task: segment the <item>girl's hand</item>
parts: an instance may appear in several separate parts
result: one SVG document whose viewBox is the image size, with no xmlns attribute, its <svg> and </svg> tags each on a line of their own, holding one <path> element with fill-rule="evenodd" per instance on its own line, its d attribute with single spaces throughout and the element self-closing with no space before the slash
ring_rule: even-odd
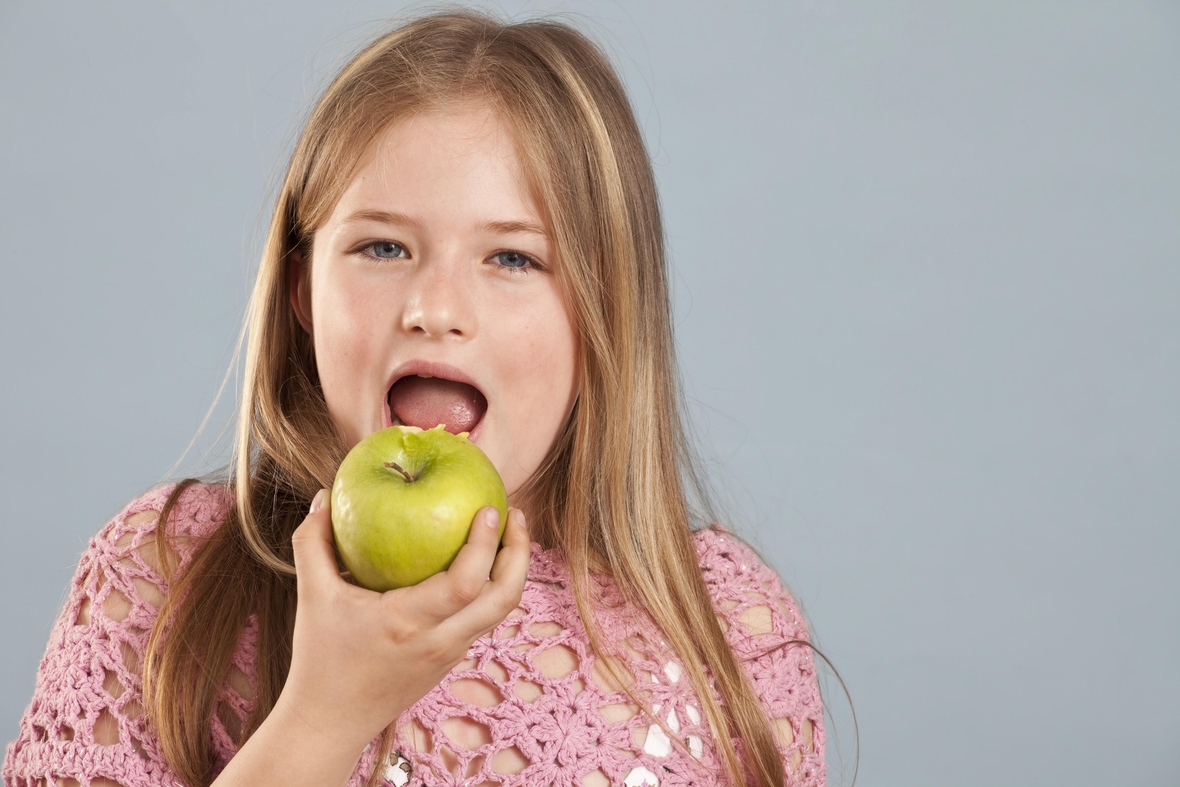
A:
<svg viewBox="0 0 1180 787">
<path fill-rule="evenodd" d="M 413 586 L 378 593 L 349 584 L 340 576 L 334 551 L 327 489 L 319 492 L 309 514 L 292 538 L 297 578 L 297 604 L 291 668 L 274 710 L 321 734 L 329 744 L 359 750 L 439 682 L 465 656 L 472 643 L 500 623 L 520 602 L 529 564 L 530 542 L 521 510 L 510 509 L 502 548 L 498 548 L 498 511 L 489 505 L 476 514 L 468 540 L 448 570 Z"/>
</svg>

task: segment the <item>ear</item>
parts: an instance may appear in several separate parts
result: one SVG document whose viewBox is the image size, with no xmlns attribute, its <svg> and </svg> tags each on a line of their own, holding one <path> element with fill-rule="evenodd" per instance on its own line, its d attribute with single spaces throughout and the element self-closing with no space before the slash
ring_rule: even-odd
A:
<svg viewBox="0 0 1180 787">
<path fill-rule="evenodd" d="M 290 301 L 298 321 L 308 335 L 312 334 L 310 286 L 309 278 L 305 275 L 304 260 L 299 250 L 293 250 L 288 257 L 287 268 Z"/>
</svg>

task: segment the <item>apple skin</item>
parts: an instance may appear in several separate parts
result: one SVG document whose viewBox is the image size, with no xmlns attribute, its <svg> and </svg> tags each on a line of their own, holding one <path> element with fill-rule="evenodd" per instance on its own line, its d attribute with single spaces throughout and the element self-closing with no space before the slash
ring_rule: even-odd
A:
<svg viewBox="0 0 1180 787">
<path fill-rule="evenodd" d="M 487 456 L 463 433 L 453 435 L 440 426 L 426 431 L 413 426 L 394 426 L 373 433 L 357 444 L 340 464 L 331 492 L 331 515 L 336 545 L 345 566 L 360 586 L 380 592 L 417 583 L 448 568 L 467 539 L 475 515 L 483 506 L 494 505 L 500 512 L 499 534 L 502 539 L 507 519 L 507 495 L 500 476 Z M 409 473 L 410 480 L 389 462 Z"/>
</svg>

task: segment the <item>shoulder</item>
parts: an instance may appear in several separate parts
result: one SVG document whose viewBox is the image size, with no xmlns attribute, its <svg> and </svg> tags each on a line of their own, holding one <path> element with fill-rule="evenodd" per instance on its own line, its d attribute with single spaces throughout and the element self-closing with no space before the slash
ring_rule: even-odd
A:
<svg viewBox="0 0 1180 787">
<path fill-rule="evenodd" d="M 132 500 L 103 526 L 90 542 L 88 553 L 118 553 L 121 558 L 127 552 L 154 551 L 152 546 L 160 532 L 159 516 L 174 493 L 179 493 L 169 512 L 169 520 L 164 530 L 171 548 L 177 551 L 182 560 L 188 556 L 191 541 L 212 535 L 225 519 L 233 504 L 233 495 L 225 485 L 196 482 L 182 483 L 156 488 Z"/>
<path fill-rule="evenodd" d="M 91 783 L 100 777 L 126 784 L 156 783 L 167 768 L 142 708 L 142 662 L 153 625 L 169 588 L 160 557 L 170 553 L 160 547 L 159 518 L 174 491 L 179 493 L 169 513 L 166 541 L 184 564 L 196 539 L 213 533 L 229 511 L 233 498 L 224 487 L 191 483 L 181 489 L 174 485 L 155 489 L 131 501 L 99 530 L 80 559 L 66 602 L 54 626 L 36 678 L 34 696 L 21 722 L 19 737 L 8 746 L 3 771 L 4 783 Z"/>
<path fill-rule="evenodd" d="M 738 645 L 754 644 L 749 640 L 774 639 L 778 644 L 794 640 L 809 641 L 807 624 L 797 602 L 784 585 L 778 574 L 747 543 L 718 525 L 694 532 L 693 541 L 703 578 L 714 605 L 727 628 L 727 636 Z"/>
<path fill-rule="evenodd" d="M 167 575 L 188 561 L 200 539 L 211 535 L 225 519 L 232 505 L 232 495 L 225 486 L 191 482 L 183 486 L 172 484 L 151 490 L 129 502 L 98 531 L 82 556 L 74 580 L 74 602 L 80 604 L 79 613 L 85 619 L 92 603 L 102 601 L 104 610 L 117 618 L 135 608 L 158 607 L 168 587 Z M 167 526 L 161 530 L 160 516 L 174 492 L 178 494 L 169 512 Z"/>
<path fill-rule="evenodd" d="M 166 589 L 169 570 L 187 562 L 199 540 L 212 534 L 225 519 L 233 502 L 232 493 L 223 485 L 190 482 L 186 484 L 171 484 L 154 489 L 134 499 L 106 523 L 92 539 L 80 562 L 74 585 L 91 585 L 89 595 L 104 595 L 102 585 L 114 583 L 119 594 L 133 601 L 139 597 L 156 601 Z M 167 526 L 161 529 L 160 516 L 175 492 L 176 498 L 168 514 Z"/>
<path fill-rule="evenodd" d="M 169 514 L 167 534 L 180 537 L 199 538 L 212 534 L 225 518 L 233 504 L 233 495 L 225 485 L 190 482 L 182 486 Z M 91 546 L 104 543 L 116 543 L 154 536 L 159 527 L 158 518 L 170 498 L 182 484 L 170 484 L 152 490 L 132 500 L 101 529 L 91 542 Z"/>
<path fill-rule="evenodd" d="M 734 535 L 716 526 L 693 534 L 702 574 L 734 654 L 743 662 L 754 691 L 766 711 L 784 759 L 790 784 L 808 785 L 825 783 L 823 707 L 807 625 L 796 601 L 786 589 L 776 572 L 760 558 L 754 549 Z"/>
</svg>

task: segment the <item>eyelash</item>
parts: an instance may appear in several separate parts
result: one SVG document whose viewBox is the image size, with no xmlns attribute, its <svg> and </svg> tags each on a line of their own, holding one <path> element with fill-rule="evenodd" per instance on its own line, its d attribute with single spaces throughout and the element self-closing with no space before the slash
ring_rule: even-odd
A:
<svg viewBox="0 0 1180 787">
<path fill-rule="evenodd" d="M 513 250 L 501 250 L 491 255 L 491 259 L 508 254 L 517 255 L 525 260 L 525 265 L 518 267 L 513 267 L 499 264 L 498 267 L 514 275 L 527 275 L 531 269 L 539 271 L 543 269 L 534 258 L 525 253 Z M 374 247 L 380 245 L 388 245 L 397 246 L 403 253 L 407 251 L 402 244 L 392 241 L 374 241 L 366 244 L 358 249 L 358 252 L 375 261 L 383 261 L 393 259 L 400 259 L 404 257 L 381 257 L 371 252 Z"/>
</svg>

